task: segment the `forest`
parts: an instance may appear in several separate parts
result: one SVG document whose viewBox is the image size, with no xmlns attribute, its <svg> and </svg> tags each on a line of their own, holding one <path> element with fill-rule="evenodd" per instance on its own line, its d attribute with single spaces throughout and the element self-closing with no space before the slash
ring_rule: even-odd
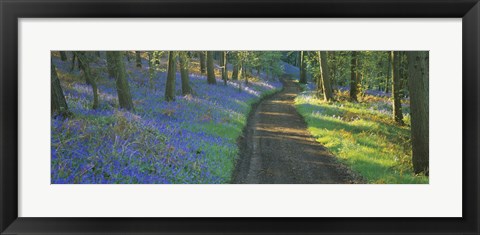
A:
<svg viewBox="0 0 480 235">
<path fill-rule="evenodd" d="M 429 93 L 429 53 L 425 51 L 51 51 L 51 184 L 313 184 L 424 184 L 429 182 L 429 131 L 428 127 Z"/>
</svg>

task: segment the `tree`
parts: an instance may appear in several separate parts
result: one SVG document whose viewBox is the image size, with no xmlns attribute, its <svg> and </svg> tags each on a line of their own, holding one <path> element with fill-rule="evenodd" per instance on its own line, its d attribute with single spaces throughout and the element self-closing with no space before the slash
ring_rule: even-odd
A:
<svg viewBox="0 0 480 235">
<path fill-rule="evenodd" d="M 227 64 L 227 51 L 223 51 L 221 55 L 222 71 L 222 77 L 225 87 L 227 84 L 228 77 Z"/>
<path fill-rule="evenodd" d="M 358 93 L 358 89 L 357 70 L 357 53 L 356 51 L 352 51 L 351 58 L 351 70 L 350 89 L 350 100 L 354 102 L 358 102 L 358 98 L 357 97 Z"/>
<path fill-rule="evenodd" d="M 169 51 L 168 58 L 167 81 L 166 79 L 165 101 L 171 101 L 175 100 L 175 89 L 176 69 L 176 61 L 175 56 L 176 58 L 176 53 L 173 51 Z"/>
<path fill-rule="evenodd" d="M 300 77 L 299 82 L 303 84 L 305 84 L 307 83 L 306 70 L 305 53 L 304 51 L 300 51 Z"/>
<path fill-rule="evenodd" d="M 392 61 L 391 52 L 387 52 L 388 60 L 388 62 L 387 67 L 388 67 L 386 75 L 385 88 L 385 92 L 389 92 L 389 82 L 391 73 L 392 69 L 391 71 Z"/>
<path fill-rule="evenodd" d="M 125 51 L 125 53 L 124 54 L 127 59 L 128 63 L 129 62 L 131 61 L 130 52 L 129 51 Z"/>
<path fill-rule="evenodd" d="M 412 148 L 412 160 L 414 171 L 416 174 L 423 172 L 428 176 L 429 170 L 429 57 L 428 52 L 422 51 L 412 51 L 407 52 L 408 68 L 408 83 L 410 98 L 411 122 Z"/>
<path fill-rule="evenodd" d="M 136 57 L 136 67 L 141 68 L 142 66 L 141 56 L 141 52 L 140 51 L 136 51 L 135 53 Z"/>
<path fill-rule="evenodd" d="M 119 51 L 108 51 L 106 55 L 111 57 L 114 70 L 114 76 L 116 83 L 117 94 L 120 108 L 123 108 L 130 111 L 134 109 L 132 99 L 128 82 L 126 77 L 126 73 L 124 59 L 124 53 Z"/>
<path fill-rule="evenodd" d="M 149 77 L 149 85 L 150 89 L 153 89 L 154 87 L 153 81 L 154 75 L 154 61 L 153 54 L 150 50 L 148 53 L 148 63 L 149 69 L 148 67 Z"/>
<path fill-rule="evenodd" d="M 232 54 L 232 56 L 230 56 L 232 59 L 233 68 L 232 75 L 232 80 L 238 80 L 240 76 L 241 67 L 239 59 L 238 52 L 231 52 Z"/>
<path fill-rule="evenodd" d="M 72 72 L 75 68 L 75 63 L 77 59 L 77 53 L 73 52 L 73 54 L 71 64 L 70 72 Z M 79 64 L 78 66 L 80 66 Z"/>
<path fill-rule="evenodd" d="M 399 56 L 399 52 L 393 51 L 391 52 L 392 70 L 392 85 L 393 107 L 392 105 L 393 113 L 393 118 L 395 122 L 401 125 L 403 125 L 403 116 L 401 107 L 400 92 L 400 84 L 401 80 L 399 71 L 400 63 Z"/>
<path fill-rule="evenodd" d="M 214 52 L 212 51 L 207 51 L 207 80 L 208 84 L 216 84 L 215 74 L 214 67 L 213 56 Z"/>
<path fill-rule="evenodd" d="M 79 66 L 83 73 L 84 78 L 85 76 L 86 83 L 91 85 L 93 93 L 93 103 L 92 107 L 93 109 L 97 109 L 99 104 L 98 94 L 98 90 L 96 82 L 96 80 L 92 75 L 91 70 L 89 64 L 91 59 L 87 56 L 86 52 L 75 52 L 75 54 L 79 64 Z"/>
<path fill-rule="evenodd" d="M 60 51 L 60 56 L 62 61 L 66 61 L 67 59 L 67 57 L 65 51 Z"/>
<path fill-rule="evenodd" d="M 113 54 L 111 52 L 107 52 L 106 55 L 107 67 L 108 77 L 110 78 L 114 78 L 115 74 L 115 67 L 112 56 Z"/>
<path fill-rule="evenodd" d="M 182 88 L 182 93 L 183 95 L 187 95 L 192 93 L 192 88 L 191 90 L 190 84 L 188 70 L 188 62 L 189 64 L 188 58 L 188 54 L 185 52 L 179 52 L 178 59 L 179 57 L 180 70 L 181 74 Z"/>
<path fill-rule="evenodd" d="M 325 51 L 321 51 L 317 53 L 319 54 L 318 55 L 320 63 L 319 69 L 320 67 L 320 78 L 322 82 L 323 86 L 323 90 L 324 98 L 325 101 L 329 101 L 333 100 L 333 94 L 331 86 L 328 67 L 327 62 L 327 54 Z"/>
<path fill-rule="evenodd" d="M 202 51 L 197 52 L 199 53 L 200 62 L 201 74 L 205 74 L 206 72 L 206 62 L 205 53 L 206 52 Z"/>
<path fill-rule="evenodd" d="M 54 65 L 52 59 L 51 62 L 51 112 L 52 116 L 59 115 L 64 116 L 68 114 L 69 113 L 68 108 L 66 101 L 57 73 L 56 68 Z"/>
</svg>

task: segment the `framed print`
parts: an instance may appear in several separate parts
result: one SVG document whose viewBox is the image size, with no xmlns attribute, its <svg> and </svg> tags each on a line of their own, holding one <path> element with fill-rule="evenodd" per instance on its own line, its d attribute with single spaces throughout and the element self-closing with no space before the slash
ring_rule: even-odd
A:
<svg viewBox="0 0 480 235">
<path fill-rule="evenodd" d="M 478 234 L 478 153 L 479 5 L 477 1 L 282 1 L 239 2 L 233 1 L 38 1 L 1 1 L 2 26 L 1 89 L 1 196 L 0 227 L 2 234 L 55 233 L 129 233 L 133 234 L 222 233 L 407 234 L 438 233 Z"/>
</svg>

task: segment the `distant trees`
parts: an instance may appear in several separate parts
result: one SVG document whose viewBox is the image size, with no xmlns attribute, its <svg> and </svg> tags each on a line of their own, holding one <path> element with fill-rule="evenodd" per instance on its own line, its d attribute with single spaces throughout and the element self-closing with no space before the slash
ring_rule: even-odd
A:
<svg viewBox="0 0 480 235">
<path fill-rule="evenodd" d="M 68 112 L 68 106 L 62 89 L 60 83 L 57 73 L 56 68 L 53 63 L 53 61 L 51 61 L 51 112 L 52 116 L 61 115 L 66 115 Z"/>
<path fill-rule="evenodd" d="M 129 85 L 126 77 L 126 73 L 125 66 L 123 58 L 124 58 L 124 53 L 119 51 L 107 51 L 107 59 L 109 55 L 114 69 L 113 76 L 116 82 L 117 94 L 120 108 L 123 108 L 129 110 L 133 110 L 134 108 L 133 104 Z"/>
<path fill-rule="evenodd" d="M 429 173 L 429 57 L 428 52 L 420 51 L 412 51 L 407 52 L 408 68 L 408 85 L 410 97 L 412 149 L 412 161 L 415 174 L 424 172 L 427 176 Z"/>
<path fill-rule="evenodd" d="M 176 69 L 176 52 L 173 51 L 169 51 L 168 56 L 168 62 L 167 77 L 165 91 L 165 100 L 167 101 L 171 101 L 175 100 L 175 89 Z"/>
<path fill-rule="evenodd" d="M 214 67 L 214 61 L 213 56 L 214 52 L 212 51 L 207 51 L 207 83 L 210 84 L 216 84 L 216 81 Z"/>
</svg>

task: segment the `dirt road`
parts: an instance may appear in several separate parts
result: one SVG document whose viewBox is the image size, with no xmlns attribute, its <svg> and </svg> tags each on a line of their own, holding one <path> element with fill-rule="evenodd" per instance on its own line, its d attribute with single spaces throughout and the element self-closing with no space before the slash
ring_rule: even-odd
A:
<svg viewBox="0 0 480 235">
<path fill-rule="evenodd" d="M 336 184 L 353 183 L 357 181 L 349 169 L 343 165 L 309 134 L 304 120 L 294 107 L 294 99 L 301 90 L 293 80 L 284 79 L 284 90 L 262 101 L 255 107 L 250 116 L 243 137 L 239 142 L 240 146 L 240 157 L 237 163 L 232 183 L 263 184 Z"/>
</svg>

